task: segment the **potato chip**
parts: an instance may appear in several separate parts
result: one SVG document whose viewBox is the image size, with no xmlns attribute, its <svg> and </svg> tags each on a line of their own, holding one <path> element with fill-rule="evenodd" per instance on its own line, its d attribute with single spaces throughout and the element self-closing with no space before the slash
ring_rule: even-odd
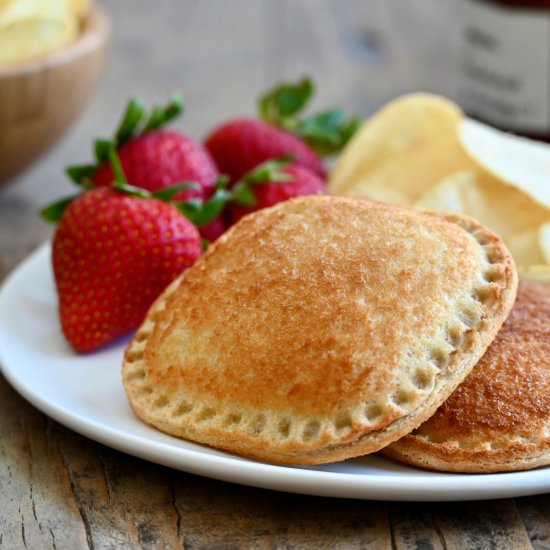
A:
<svg viewBox="0 0 550 550">
<path fill-rule="evenodd" d="M 550 223 L 545 223 L 540 227 L 539 234 L 539 240 L 541 249 L 544 257 L 545 257 L 546 263 L 550 265 Z"/>
<path fill-rule="evenodd" d="M 427 191 L 448 175 L 456 171 L 473 167 L 473 163 L 459 142 L 459 124 L 463 117 L 463 113 L 456 104 L 440 96 L 425 94 L 413 94 L 393 101 L 367 121 L 346 147 L 330 177 L 329 186 L 334 193 L 365 197 L 392 203 L 413 204 Z"/>
<path fill-rule="evenodd" d="M 540 245 L 539 234 L 540 226 L 550 221 L 550 210 L 537 202 L 526 193 L 515 187 L 503 183 L 488 172 L 480 170 L 476 172 L 463 171 L 452 174 L 430 190 L 414 205 L 424 209 L 453 211 L 467 214 L 479 220 L 501 236 L 512 253 L 518 266 L 528 266 L 534 264 L 545 264 L 547 260 Z"/>
<path fill-rule="evenodd" d="M 29 19 L 57 19 L 65 17 L 74 11 L 68 7 L 68 0 L 0 0 L 0 28 L 5 27 Z"/>
<path fill-rule="evenodd" d="M 47 55 L 66 46 L 77 38 L 79 31 L 79 22 L 68 0 L 61 1 L 51 0 L 0 0 L 0 66 L 7 66 L 12 65 Z"/>
<path fill-rule="evenodd" d="M 500 131 L 479 122 L 465 118 L 460 125 L 460 140 L 469 156 L 480 166 L 491 173 L 497 179 L 516 187 L 533 198 L 534 200 L 550 209 L 550 149 L 548 145 Z"/>
<path fill-rule="evenodd" d="M 545 276 L 544 266 L 550 264 L 550 146 L 505 133 L 465 117 L 457 105 L 441 97 L 425 94 L 413 94 L 393 101 L 370 119 L 346 147 L 329 181 L 332 192 L 422 208 L 460 212 L 478 219 L 501 235 L 512 252 L 519 268 L 526 270 L 535 265 L 537 275 Z"/>
<path fill-rule="evenodd" d="M 59 18 L 52 17 L 48 18 L 28 18 L 19 20 L 0 28 L 0 66 L 7 66 L 44 56 L 67 45 L 77 38 L 79 30 L 77 20 L 73 15 L 69 17 Z"/>
<path fill-rule="evenodd" d="M 89 7 L 89 0 L 0 0 L 0 59 L 4 64 L 14 63 L 35 57 L 45 55 L 66 45 L 77 37 L 80 25 L 77 18 L 86 14 Z"/>
</svg>

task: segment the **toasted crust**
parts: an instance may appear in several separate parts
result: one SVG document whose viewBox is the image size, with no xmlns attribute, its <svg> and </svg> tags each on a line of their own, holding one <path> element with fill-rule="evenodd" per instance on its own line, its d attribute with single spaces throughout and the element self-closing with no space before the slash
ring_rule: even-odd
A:
<svg viewBox="0 0 550 550">
<path fill-rule="evenodd" d="M 454 214 L 447 219 L 361 200 L 332 197 L 308 197 L 289 201 L 244 218 L 220 239 L 158 299 L 127 350 L 123 368 L 124 385 L 132 408 L 142 420 L 168 433 L 238 453 L 248 457 L 282 463 L 324 463 L 373 452 L 400 438 L 427 419 L 471 370 L 495 336 L 515 299 L 517 280 L 512 258 L 498 237 L 472 219 Z"/>
<path fill-rule="evenodd" d="M 417 430 L 384 449 L 384 454 L 401 461 L 430 469 L 474 473 L 522 470 L 550 464 L 550 286 L 539 283 L 521 281 L 514 308 L 494 341 L 472 372 L 435 414 Z"/>
</svg>

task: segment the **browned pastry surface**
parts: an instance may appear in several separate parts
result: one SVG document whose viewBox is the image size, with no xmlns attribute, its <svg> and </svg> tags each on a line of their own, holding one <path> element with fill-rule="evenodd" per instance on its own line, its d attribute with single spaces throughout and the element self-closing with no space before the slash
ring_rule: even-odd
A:
<svg viewBox="0 0 550 550">
<path fill-rule="evenodd" d="M 427 422 L 412 434 L 398 441 L 386 450 L 386 454 L 409 463 L 436 469 L 472 472 L 485 472 L 523 469 L 550 464 L 550 286 L 523 280 L 519 286 L 516 303 L 508 319 L 484 356 L 465 380 Z"/>
<path fill-rule="evenodd" d="M 308 197 L 287 202 L 245 218 L 226 234 L 157 301 L 127 351 L 123 372 L 125 388 L 135 413 L 147 422 L 166 432 L 252 457 L 284 463 L 321 463 L 373 452 L 411 431 L 434 412 L 477 362 L 504 321 L 516 295 L 516 273 L 510 256 L 498 237 L 472 219 L 457 215 L 440 217 L 358 200 L 333 197 Z"/>
</svg>

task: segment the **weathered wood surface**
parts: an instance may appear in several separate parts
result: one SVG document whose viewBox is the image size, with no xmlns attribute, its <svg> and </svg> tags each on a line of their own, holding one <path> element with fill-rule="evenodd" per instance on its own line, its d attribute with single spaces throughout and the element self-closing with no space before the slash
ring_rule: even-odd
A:
<svg viewBox="0 0 550 550">
<path fill-rule="evenodd" d="M 114 16 L 115 30 L 106 76 L 92 106 L 59 147 L 6 188 L 0 190 L 0 281 L 22 258 L 52 233 L 35 215 L 40 205 L 72 191 L 61 169 L 68 164 L 89 159 L 91 137 L 108 134 L 116 122 L 122 104 L 131 93 L 160 102 L 171 89 L 183 89 L 189 110 L 179 126 L 199 138 L 217 122 L 231 115 L 252 113 L 257 92 L 279 79 L 312 74 L 320 86 L 319 107 L 340 103 L 363 115 L 390 98 L 406 90 L 423 89 L 451 93 L 451 45 L 447 39 L 450 4 L 441 1 L 371 0 L 235 0 L 184 1 L 112 0 L 105 4 Z M 466 503 L 386 503 L 300 496 L 234 485 L 171 470 L 123 454 L 93 442 L 55 423 L 21 398 L 0 375 L 0 547 L 8 549 L 140 548 L 235 549 L 245 548 L 440 549 L 550 549 L 550 495 Z"/>
</svg>

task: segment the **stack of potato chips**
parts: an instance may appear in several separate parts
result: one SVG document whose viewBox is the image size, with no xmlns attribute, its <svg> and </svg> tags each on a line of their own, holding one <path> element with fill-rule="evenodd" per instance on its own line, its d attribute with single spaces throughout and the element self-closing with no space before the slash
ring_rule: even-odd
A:
<svg viewBox="0 0 550 550">
<path fill-rule="evenodd" d="M 513 255 L 521 276 L 550 282 L 550 146 L 508 134 L 467 118 L 457 105 L 445 98 L 427 94 L 413 94 L 398 99 L 387 105 L 366 122 L 342 153 L 331 175 L 329 184 L 333 193 L 366 198 L 424 209 L 453 211 L 471 215 L 501 235 Z"/>
</svg>

